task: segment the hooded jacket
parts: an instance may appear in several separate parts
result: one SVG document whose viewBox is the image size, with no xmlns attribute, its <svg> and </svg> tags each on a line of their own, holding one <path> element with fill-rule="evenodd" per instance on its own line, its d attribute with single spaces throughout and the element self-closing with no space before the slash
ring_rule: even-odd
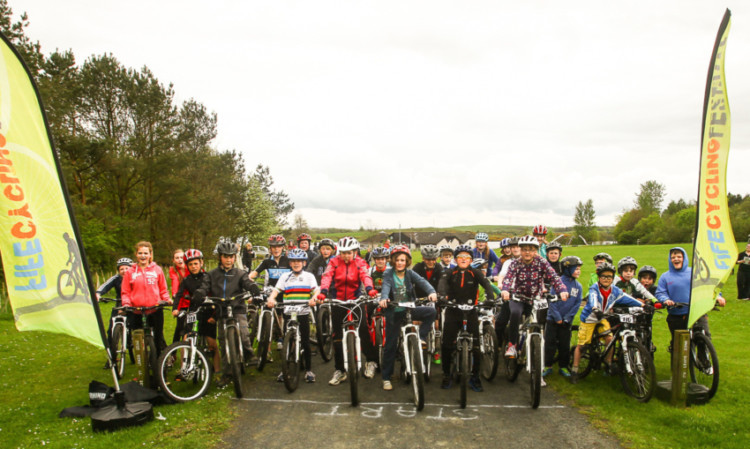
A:
<svg viewBox="0 0 750 449">
<path fill-rule="evenodd" d="M 369 272 L 368 266 L 364 259 L 360 257 L 354 257 L 347 265 L 339 255 L 331 258 L 323 275 L 321 282 L 321 293 L 327 293 L 329 288 L 334 287 L 336 292 L 336 298 L 340 300 L 354 300 L 358 294 L 360 283 L 364 284 L 366 292 L 373 288 L 373 282 Z"/>
<path fill-rule="evenodd" d="M 144 307 L 149 307 L 157 305 L 161 301 L 169 302 L 171 299 L 167 288 L 166 281 L 162 268 L 154 262 L 149 263 L 144 269 L 135 264 L 126 272 L 123 278 L 121 289 L 122 302 L 123 306 Z"/>
<path fill-rule="evenodd" d="M 597 323 L 599 320 L 591 313 L 595 309 L 601 310 L 606 313 L 616 305 L 621 306 L 636 307 L 640 307 L 643 305 L 634 298 L 624 292 L 613 283 L 611 286 L 611 291 L 606 303 L 606 307 L 602 307 L 603 300 L 598 282 L 590 287 L 589 292 L 588 300 L 580 316 L 580 323 Z"/>
<path fill-rule="evenodd" d="M 688 264 L 687 252 L 682 247 L 675 247 L 670 249 L 669 253 L 671 254 L 673 250 L 678 250 L 682 252 L 683 256 L 683 264 L 680 270 L 675 269 L 672 263 L 670 256 L 668 256 L 669 270 L 660 277 L 657 288 L 656 297 L 662 304 L 669 299 L 677 303 L 690 304 L 690 289 L 692 272 Z M 680 307 L 667 310 L 669 315 L 685 315 L 689 313 L 689 307 Z"/>
<path fill-rule="evenodd" d="M 557 301 L 550 303 L 548 313 L 547 320 L 555 322 L 562 321 L 566 324 L 571 324 L 579 309 L 582 299 L 583 290 L 581 284 L 571 275 L 577 267 L 568 267 L 563 269 L 563 274 L 560 279 L 566 287 L 569 293 L 568 301 Z M 550 293 L 557 294 L 553 288 Z"/>
</svg>

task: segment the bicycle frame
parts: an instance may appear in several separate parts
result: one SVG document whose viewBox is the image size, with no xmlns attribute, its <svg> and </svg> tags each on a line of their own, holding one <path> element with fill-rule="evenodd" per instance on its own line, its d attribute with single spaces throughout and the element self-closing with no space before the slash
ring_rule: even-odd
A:
<svg viewBox="0 0 750 449">
<path fill-rule="evenodd" d="M 364 313 L 361 312 L 357 317 L 354 310 L 360 307 L 367 300 L 361 297 L 353 301 L 344 301 L 336 299 L 329 299 L 329 302 L 333 305 L 347 309 L 347 314 L 342 324 L 343 331 L 342 338 L 342 342 L 346 341 L 349 334 L 353 334 L 355 339 L 356 346 L 357 362 L 357 370 L 362 370 L 362 364 L 361 343 L 358 331 L 360 322 L 363 318 Z M 349 369 L 349 363 L 347 351 L 342 351 L 345 371 Z"/>
<path fill-rule="evenodd" d="M 531 304 L 532 310 L 524 320 L 520 326 L 519 331 L 519 342 L 523 341 L 524 354 L 531 354 L 531 336 L 536 335 L 540 336 L 541 366 L 545 367 L 544 353 L 545 355 L 545 342 L 543 332 L 543 323 L 540 323 L 538 317 L 539 311 L 549 309 L 549 302 L 553 302 L 557 301 L 557 297 L 551 295 L 544 297 L 529 298 L 521 295 L 513 294 L 510 300 Z M 527 373 L 531 373 L 531 364 L 532 362 L 530 357 L 526 357 L 525 364 Z"/>
<path fill-rule="evenodd" d="M 479 336 L 483 335 L 484 327 L 488 325 L 494 326 L 494 313 L 492 309 L 488 308 L 484 308 L 479 310 Z M 480 344 L 480 350 L 483 355 L 485 352 L 484 344 Z"/>
<path fill-rule="evenodd" d="M 283 308 L 283 316 L 288 314 L 292 316 L 286 323 L 287 328 L 286 332 L 288 333 L 293 331 L 295 334 L 295 362 L 299 363 L 300 359 L 302 339 L 299 330 L 299 323 L 297 317 L 299 312 L 301 312 L 305 305 L 309 302 L 305 300 L 295 300 L 291 301 L 287 300 L 281 305 Z M 313 315 L 311 310 L 310 315 Z"/>
<path fill-rule="evenodd" d="M 412 375 L 412 368 L 410 363 L 406 362 L 411 360 L 410 349 L 406 343 L 409 336 L 414 335 L 419 342 L 419 328 L 413 322 L 411 316 L 411 310 L 417 306 L 416 302 L 407 302 L 405 303 L 399 303 L 397 307 L 405 307 L 406 313 L 400 329 L 401 337 L 401 348 L 403 353 L 406 369 L 406 374 Z M 424 367 L 423 352 L 418 350 L 418 359 L 420 364 Z"/>
</svg>

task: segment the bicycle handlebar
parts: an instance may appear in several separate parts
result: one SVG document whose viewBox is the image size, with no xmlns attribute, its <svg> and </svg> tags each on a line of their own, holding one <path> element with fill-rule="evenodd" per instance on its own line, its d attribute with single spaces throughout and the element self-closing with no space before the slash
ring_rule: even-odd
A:
<svg viewBox="0 0 750 449">
<path fill-rule="evenodd" d="M 160 302 L 156 305 L 152 306 L 122 306 L 112 308 L 115 310 L 121 310 L 129 312 L 146 312 L 152 310 L 163 309 L 164 306 L 171 305 L 167 302 Z"/>
</svg>

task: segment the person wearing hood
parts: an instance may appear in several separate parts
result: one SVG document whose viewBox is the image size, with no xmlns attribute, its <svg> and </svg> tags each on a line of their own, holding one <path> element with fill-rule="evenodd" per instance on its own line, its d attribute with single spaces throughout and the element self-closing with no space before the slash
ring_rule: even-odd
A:
<svg viewBox="0 0 750 449">
<path fill-rule="evenodd" d="M 543 376 L 551 374 L 555 353 L 558 352 L 558 360 L 559 373 L 565 377 L 570 377 L 570 355 L 572 323 L 579 309 L 582 299 L 582 286 L 577 280 L 581 273 L 582 260 L 576 256 L 568 256 L 561 260 L 562 272 L 561 280 L 568 290 L 569 294 L 568 301 L 557 301 L 550 304 L 545 329 L 545 368 Z M 548 246 L 548 257 L 551 251 Z M 556 294 L 553 288 L 551 293 Z"/>
<path fill-rule="evenodd" d="M 547 261 L 548 261 L 558 275 L 561 276 L 563 272 L 562 270 L 563 266 L 561 261 L 562 247 L 559 243 L 555 242 L 551 242 L 547 247 L 546 256 Z"/>
</svg>

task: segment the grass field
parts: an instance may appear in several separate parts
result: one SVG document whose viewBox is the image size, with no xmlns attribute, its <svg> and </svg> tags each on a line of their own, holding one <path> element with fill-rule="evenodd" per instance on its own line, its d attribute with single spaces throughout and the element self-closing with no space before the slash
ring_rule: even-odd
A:
<svg viewBox="0 0 750 449">
<path fill-rule="evenodd" d="M 89 448 L 126 448 L 144 445 L 169 448 L 182 447 L 221 447 L 221 435 L 232 423 L 234 408 L 230 403 L 231 388 L 217 391 L 214 386 L 208 396 L 190 404 L 155 407 L 155 414 L 163 416 L 166 420 L 156 420 L 144 426 L 109 434 L 92 434 L 89 419 L 57 418 L 59 411 L 69 406 L 86 404 L 88 383 L 93 379 L 112 384 L 110 373 L 102 369 L 104 353 L 71 337 L 40 332 L 16 332 L 9 310 L 0 314 L 0 448 L 32 447 Z M 750 448 L 750 429 L 743 416 L 743 409 L 750 401 L 748 389 L 742 386 L 750 369 L 745 340 L 750 334 L 750 303 L 736 301 L 735 277 L 731 277 L 724 291 L 728 304 L 724 311 L 711 313 L 711 328 L 721 365 L 721 383 L 717 395 L 708 405 L 689 408 L 674 408 L 656 399 L 642 405 L 625 395 L 618 378 L 605 378 L 596 372 L 574 387 L 555 373 L 548 378 L 549 387 L 562 393 L 567 403 L 578 408 L 589 417 L 594 425 L 616 436 L 627 448 L 681 448 L 688 447 Z M 592 256 L 599 251 L 609 252 L 616 260 L 627 255 L 635 257 L 640 264 L 654 265 L 661 274 L 666 270 L 669 245 L 644 246 L 565 247 L 563 255 L 579 255 L 585 262 L 581 278 L 584 287 L 593 268 Z M 660 380 L 669 378 L 669 363 L 666 348 L 668 336 L 664 313 L 654 319 L 657 375 Z M 166 336 L 171 341 L 173 321 L 166 318 Z M 103 315 L 109 317 L 109 306 L 103 306 Z M 421 260 L 417 251 L 415 262 Z"/>
</svg>

